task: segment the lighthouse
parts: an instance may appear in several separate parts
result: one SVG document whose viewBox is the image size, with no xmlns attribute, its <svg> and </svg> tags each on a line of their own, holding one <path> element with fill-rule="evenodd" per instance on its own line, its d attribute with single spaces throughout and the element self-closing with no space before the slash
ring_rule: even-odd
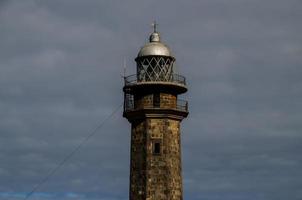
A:
<svg viewBox="0 0 302 200">
<path fill-rule="evenodd" d="M 175 73 L 175 59 L 169 47 L 162 42 L 161 38 L 154 24 L 154 29 L 149 38 L 149 42 L 141 48 L 136 58 L 136 74 L 124 78 L 124 108 L 123 115 L 131 124 L 130 177 L 130 183 L 129 196 L 130 200 L 182 200 L 182 175 L 181 152 L 181 135 L 180 123 L 188 114 L 188 105 L 187 101 L 178 99 L 178 95 L 185 93 L 187 89 L 185 77 Z"/>
</svg>

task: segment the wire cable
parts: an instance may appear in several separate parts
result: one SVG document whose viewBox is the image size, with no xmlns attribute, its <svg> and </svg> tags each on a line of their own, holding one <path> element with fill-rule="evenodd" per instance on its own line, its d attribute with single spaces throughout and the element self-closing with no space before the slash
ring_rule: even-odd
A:
<svg viewBox="0 0 302 200">
<path fill-rule="evenodd" d="M 97 130 L 101 128 L 109 119 L 113 117 L 122 106 L 124 104 L 122 104 L 117 107 L 117 108 L 113 110 L 111 114 L 109 115 L 96 126 L 73 150 L 63 158 L 61 162 L 53 169 L 36 185 L 33 188 L 24 198 L 23 200 L 27 200 L 28 199 L 44 184 L 63 166 L 74 154 L 78 152 L 85 143 L 93 136 L 97 133 Z"/>
</svg>

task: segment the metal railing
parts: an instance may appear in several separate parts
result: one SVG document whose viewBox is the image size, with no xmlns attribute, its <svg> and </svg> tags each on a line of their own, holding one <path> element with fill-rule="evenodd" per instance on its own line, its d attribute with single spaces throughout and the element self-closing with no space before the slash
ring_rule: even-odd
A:
<svg viewBox="0 0 302 200">
<path fill-rule="evenodd" d="M 139 83 L 152 82 L 161 82 L 174 83 L 184 85 L 186 85 L 186 80 L 184 76 L 177 74 L 171 74 L 170 78 L 169 79 L 157 77 L 156 79 L 140 79 L 136 78 L 139 76 L 136 74 L 131 75 L 126 77 L 124 77 L 125 85 L 126 86 L 127 86 Z"/>
<path fill-rule="evenodd" d="M 125 96 L 124 105 L 124 110 L 125 112 L 138 110 L 143 109 L 173 109 L 184 112 L 188 112 L 188 102 L 184 100 L 177 100 L 176 105 L 175 107 L 164 107 L 151 104 L 152 105 L 145 106 L 141 106 L 137 107 L 134 100 L 133 95 L 128 94 Z"/>
<path fill-rule="evenodd" d="M 188 112 L 188 101 L 182 100 L 177 100 L 176 109 L 177 110 L 184 111 Z"/>
</svg>

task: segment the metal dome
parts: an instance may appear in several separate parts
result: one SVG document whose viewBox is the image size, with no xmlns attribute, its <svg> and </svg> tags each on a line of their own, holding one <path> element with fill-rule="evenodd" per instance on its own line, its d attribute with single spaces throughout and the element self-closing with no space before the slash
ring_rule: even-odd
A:
<svg viewBox="0 0 302 200">
<path fill-rule="evenodd" d="M 161 43 L 160 38 L 160 36 L 158 32 L 153 32 L 150 36 L 149 41 L 150 42 L 144 45 L 140 50 L 137 57 L 152 56 L 167 56 L 172 57 L 172 54 L 169 48 L 165 44 Z"/>
</svg>

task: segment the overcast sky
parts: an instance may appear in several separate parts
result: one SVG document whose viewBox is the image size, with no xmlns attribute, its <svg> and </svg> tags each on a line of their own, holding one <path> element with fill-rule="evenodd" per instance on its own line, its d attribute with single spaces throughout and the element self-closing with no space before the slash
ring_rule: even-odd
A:
<svg viewBox="0 0 302 200">
<path fill-rule="evenodd" d="M 176 58 L 178 71 L 187 78 L 189 92 L 181 98 L 189 100 L 190 116 L 182 122 L 182 143 L 184 200 L 302 200 L 302 25 L 302 0 L 196 0 L 176 1 L 60 0 L 0 0 L 0 200 L 21 200 L 51 170 L 86 137 L 88 133 L 123 102 L 122 86 L 123 60 L 127 61 L 127 75 L 135 73 L 135 58 L 139 49 L 146 41 L 152 30 L 150 24 L 156 19 L 162 39 L 172 50 Z M 96 135 L 30 198 L 38 200 L 128 200 L 129 176 L 130 123 L 122 117 L 122 109 L 98 131 Z"/>
</svg>

